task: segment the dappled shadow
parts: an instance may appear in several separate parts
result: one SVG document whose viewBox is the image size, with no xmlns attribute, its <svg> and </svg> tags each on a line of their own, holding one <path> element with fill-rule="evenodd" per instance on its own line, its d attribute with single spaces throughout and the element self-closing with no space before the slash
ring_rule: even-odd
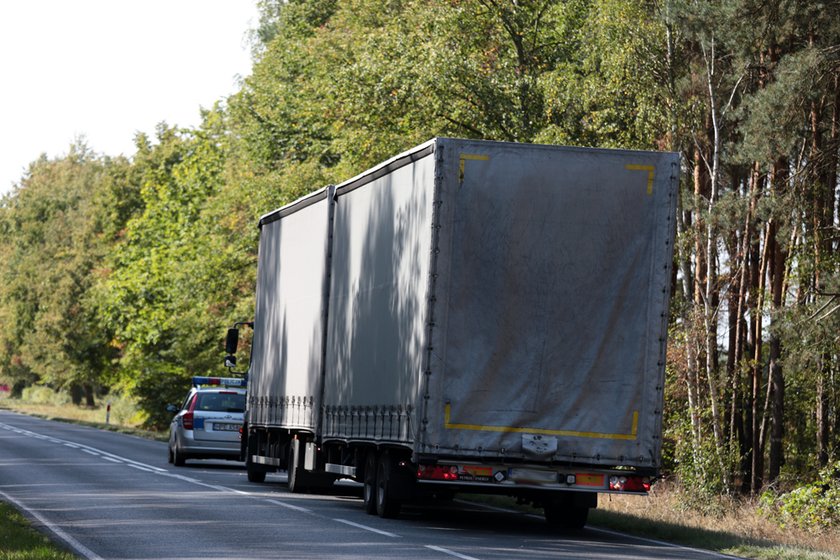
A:
<svg viewBox="0 0 840 560">
<path fill-rule="evenodd" d="M 325 390 L 324 437 L 353 438 L 409 443 L 413 441 L 422 375 L 429 268 L 431 260 L 431 223 L 433 196 L 433 158 L 426 158 L 358 187 L 352 183 L 337 187 L 332 263 Z"/>
<path fill-rule="evenodd" d="M 329 230 L 329 189 L 324 189 L 276 215 L 277 219 L 262 219 L 261 224 L 260 247 L 253 359 L 250 368 L 249 424 L 254 425 L 269 425 L 316 431 L 318 407 L 316 401 L 320 395 L 325 307 L 326 253 Z"/>
</svg>

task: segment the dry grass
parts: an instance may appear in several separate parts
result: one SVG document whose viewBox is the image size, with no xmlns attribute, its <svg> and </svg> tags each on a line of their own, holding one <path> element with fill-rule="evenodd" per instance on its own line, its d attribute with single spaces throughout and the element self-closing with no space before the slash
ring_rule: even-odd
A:
<svg viewBox="0 0 840 560">
<path fill-rule="evenodd" d="M 6 398 L 1 398 L 0 403 L 0 409 L 6 409 L 46 419 L 75 423 L 116 432 L 129 433 L 150 439 L 166 441 L 167 437 L 166 433 L 148 431 L 141 428 L 141 422 L 125 415 L 116 414 L 113 410 L 108 422 L 106 425 L 106 407 L 102 406 L 90 408 L 66 404 L 56 404 L 34 403 Z"/>
<path fill-rule="evenodd" d="M 756 499 L 739 500 L 722 497 L 709 501 L 703 512 L 685 505 L 686 501 L 680 491 L 662 482 L 654 486 L 650 496 L 645 498 L 632 496 L 602 495 L 599 500 L 599 515 L 594 518 L 612 525 L 609 514 L 614 513 L 631 520 L 639 519 L 664 528 L 660 537 L 691 545 L 754 558 L 840 558 L 840 531 L 811 532 L 793 527 L 783 528 L 760 513 Z M 689 536 L 691 530 L 699 532 L 694 537 Z M 690 530 L 684 537 L 682 529 Z"/>
<path fill-rule="evenodd" d="M 79 421 L 89 423 L 105 423 L 106 419 L 106 411 L 104 407 L 99 407 L 91 408 L 68 405 L 62 405 L 29 403 L 11 399 L 0 400 L 0 407 L 7 408 L 14 411 L 49 419 L 60 419 L 72 421 Z M 111 423 L 116 423 L 113 418 Z M 125 426 L 128 427 L 137 427 L 135 426 Z"/>
</svg>

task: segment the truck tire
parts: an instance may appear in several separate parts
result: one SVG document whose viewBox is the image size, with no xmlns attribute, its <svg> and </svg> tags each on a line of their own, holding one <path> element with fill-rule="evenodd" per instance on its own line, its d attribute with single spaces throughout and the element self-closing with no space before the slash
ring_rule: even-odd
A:
<svg viewBox="0 0 840 560">
<path fill-rule="evenodd" d="M 576 505 L 573 500 L 563 499 L 554 499 L 544 504 L 544 514 L 547 523 L 554 528 L 568 530 L 579 530 L 584 528 L 588 518 L 589 507 Z"/>
<path fill-rule="evenodd" d="M 302 493 L 306 491 L 307 481 L 307 477 L 302 465 L 301 441 L 297 439 L 293 439 L 290 443 L 289 450 L 289 456 L 287 469 L 288 483 L 288 488 L 291 493 Z"/>
<path fill-rule="evenodd" d="M 395 486 L 396 482 L 394 474 L 394 465 L 388 452 L 382 452 L 377 463 L 376 478 L 376 510 L 378 515 L 383 518 L 393 518 L 398 516 L 401 508 L 401 501 L 396 498 Z"/>
<path fill-rule="evenodd" d="M 377 513 L 377 502 L 376 498 L 377 486 L 376 482 L 377 464 L 377 458 L 375 450 L 369 450 L 366 456 L 365 461 L 363 480 L 364 485 L 363 490 L 363 499 L 364 509 L 366 513 L 373 515 Z"/>
<path fill-rule="evenodd" d="M 249 482 L 256 483 L 261 483 L 265 481 L 267 472 L 264 469 L 260 468 L 251 461 L 250 454 L 246 459 L 246 466 L 247 478 Z"/>
</svg>

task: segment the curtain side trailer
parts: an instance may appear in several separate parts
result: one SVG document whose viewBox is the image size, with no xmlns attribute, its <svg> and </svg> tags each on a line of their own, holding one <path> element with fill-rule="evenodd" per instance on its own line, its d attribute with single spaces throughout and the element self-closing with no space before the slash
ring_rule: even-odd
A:
<svg viewBox="0 0 840 560">
<path fill-rule="evenodd" d="M 389 160 L 340 185 L 323 188 L 261 218 L 254 333 L 249 369 L 243 452 L 249 480 L 261 483 L 268 472 L 286 469 L 293 493 L 348 477 L 364 484 L 364 509 L 386 517 L 397 515 L 403 503 L 430 497 L 448 498 L 458 492 L 507 494 L 544 508 L 547 521 L 565 527 L 582 527 L 600 492 L 647 493 L 660 468 L 664 371 L 680 156 L 672 153 L 595 149 L 437 138 Z"/>
</svg>

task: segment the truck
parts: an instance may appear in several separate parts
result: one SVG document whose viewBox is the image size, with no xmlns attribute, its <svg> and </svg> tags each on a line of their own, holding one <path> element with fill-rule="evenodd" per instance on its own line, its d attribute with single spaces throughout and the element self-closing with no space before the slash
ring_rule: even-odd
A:
<svg viewBox="0 0 840 560">
<path fill-rule="evenodd" d="M 383 517 L 397 517 L 403 504 L 467 493 L 504 494 L 543 509 L 547 522 L 561 528 L 582 528 L 600 493 L 647 494 L 661 467 L 663 391 L 680 157 L 675 153 L 597 149 L 435 137 L 338 185 L 326 186 L 261 217 L 252 344 L 247 372 L 247 406 L 242 437 L 242 455 L 250 482 L 263 482 L 270 471 L 286 470 L 290 492 L 326 487 L 342 477 L 362 484 L 364 510 Z M 228 330 L 226 363 L 234 366 L 239 327 Z"/>
</svg>

